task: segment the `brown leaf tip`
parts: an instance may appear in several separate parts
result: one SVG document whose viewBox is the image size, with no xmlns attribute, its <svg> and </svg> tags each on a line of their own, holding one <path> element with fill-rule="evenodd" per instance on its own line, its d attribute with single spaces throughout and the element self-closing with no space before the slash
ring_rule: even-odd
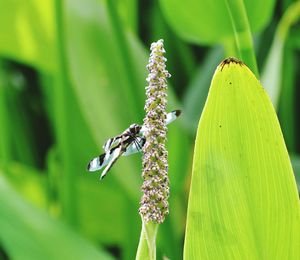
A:
<svg viewBox="0 0 300 260">
<path fill-rule="evenodd" d="M 221 70 L 222 71 L 225 65 L 229 65 L 228 66 L 233 63 L 236 64 L 241 65 L 239 66 L 243 66 L 244 64 L 243 62 L 234 57 L 231 57 L 227 58 L 221 62 L 219 66 L 220 66 Z"/>
</svg>

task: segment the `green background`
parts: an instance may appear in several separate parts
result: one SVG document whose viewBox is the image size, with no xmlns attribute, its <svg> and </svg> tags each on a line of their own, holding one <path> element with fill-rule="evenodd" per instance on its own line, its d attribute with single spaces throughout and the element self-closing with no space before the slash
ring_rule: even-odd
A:
<svg viewBox="0 0 300 260">
<path fill-rule="evenodd" d="M 42 0 L 0 0 L 0 259 L 134 259 L 141 229 L 141 221 L 138 213 L 141 179 L 141 154 L 120 159 L 103 182 L 99 182 L 99 173 L 89 174 L 85 168 L 90 159 L 102 152 L 102 145 L 107 138 L 119 134 L 132 123 L 143 123 L 147 66 L 150 43 L 164 38 L 168 69 L 172 76 L 169 82 L 169 110 L 182 109 L 183 113 L 180 119 L 170 125 L 168 135 L 169 171 L 171 187 L 170 214 L 165 223 L 160 226 L 157 244 L 158 260 L 167 255 L 170 259 L 182 259 L 188 197 L 191 175 L 194 141 L 199 120 L 215 68 L 226 56 L 238 56 L 229 14 L 223 1 L 194 0 L 178 1 L 167 0 L 153 1 L 121 0 Z M 299 180 L 299 155 L 300 149 L 298 116 L 299 110 L 299 63 L 300 35 L 298 19 L 300 15 L 299 4 L 289 8 L 294 1 L 258 1 L 244 1 L 252 33 L 260 76 L 275 106 L 296 176 Z"/>
</svg>

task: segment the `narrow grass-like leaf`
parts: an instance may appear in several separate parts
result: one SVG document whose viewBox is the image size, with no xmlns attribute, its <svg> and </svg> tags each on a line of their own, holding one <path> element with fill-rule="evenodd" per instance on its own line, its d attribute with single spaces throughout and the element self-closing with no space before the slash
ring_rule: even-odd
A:
<svg viewBox="0 0 300 260">
<path fill-rule="evenodd" d="M 288 9 L 285 12 L 278 25 L 264 68 L 262 76 L 262 82 L 268 93 L 276 110 L 279 111 L 279 116 L 283 132 L 289 152 L 295 152 L 296 147 L 295 136 L 295 123 L 294 112 L 296 99 L 295 98 L 295 89 L 296 85 L 294 82 L 294 78 L 296 73 L 296 65 L 297 59 L 295 56 L 294 51 L 290 44 L 292 40 L 289 36 L 289 32 L 292 26 L 299 20 L 300 14 L 300 2 L 298 1 L 290 5 Z"/>
<path fill-rule="evenodd" d="M 122 17 L 122 22 L 126 24 L 127 28 L 128 26 L 132 32 L 137 32 L 139 28 L 140 24 L 139 26 L 138 15 L 139 15 L 138 11 L 139 7 L 138 0 L 127 0 L 123 1 L 119 1 L 116 3 L 117 2 L 113 2 L 118 5 L 118 10 Z"/>
<path fill-rule="evenodd" d="M 63 175 L 61 180 L 62 184 L 61 194 L 63 209 L 63 214 L 68 223 L 74 226 L 78 225 L 77 212 L 77 199 L 76 184 L 78 176 L 73 174 L 73 162 L 71 146 L 72 140 L 69 133 L 71 128 L 70 127 L 72 123 L 70 119 L 73 112 L 71 107 L 73 99 L 69 97 L 72 95 L 68 75 L 68 65 L 65 48 L 65 29 L 63 21 L 64 21 L 65 13 L 63 2 L 56 0 L 55 5 L 56 25 L 56 50 L 58 55 L 56 77 L 56 83 L 54 91 L 55 109 L 55 114 L 58 145 L 59 152 L 62 158 Z"/>
<path fill-rule="evenodd" d="M 206 104 L 199 123 L 194 154 L 193 170 L 188 210 L 184 255 L 185 259 L 299 259 L 300 255 L 300 213 L 298 197 L 295 180 L 289 158 L 275 112 L 268 97 L 259 82 L 248 68 L 242 63 L 234 59 L 227 59 L 220 64 L 215 73 Z"/>
<path fill-rule="evenodd" d="M 262 78 L 262 82 L 271 98 L 273 104 L 275 108 L 277 108 L 281 89 L 282 81 L 281 82 L 282 72 L 282 64 L 283 54 L 285 42 L 289 32 L 290 28 L 293 24 L 297 22 L 300 16 L 300 1 L 294 3 L 289 7 L 280 21 L 278 25 L 272 45 L 263 71 Z"/>
<path fill-rule="evenodd" d="M 295 114 L 297 107 L 297 81 L 296 81 L 298 73 L 298 59 L 295 54 L 297 51 L 292 44 L 293 40 L 290 36 L 285 45 L 281 68 L 282 69 L 275 73 L 280 74 L 280 84 L 273 82 L 275 84 L 274 87 L 279 87 L 280 95 L 277 111 L 282 130 L 287 148 L 289 153 L 293 153 L 297 152 L 297 122 Z"/>
<path fill-rule="evenodd" d="M 251 30 L 249 20 L 250 19 L 247 14 L 246 6 L 243 0 L 224 0 L 229 14 L 232 26 L 234 32 L 236 47 L 238 51 L 238 57 L 246 63 L 247 63 L 257 77 L 259 76 L 255 55 L 254 47 L 253 43 Z"/>
<path fill-rule="evenodd" d="M 292 154 L 291 156 L 291 160 L 294 172 L 294 174 L 296 179 L 299 195 L 300 193 L 300 156 L 295 154 Z"/>
</svg>

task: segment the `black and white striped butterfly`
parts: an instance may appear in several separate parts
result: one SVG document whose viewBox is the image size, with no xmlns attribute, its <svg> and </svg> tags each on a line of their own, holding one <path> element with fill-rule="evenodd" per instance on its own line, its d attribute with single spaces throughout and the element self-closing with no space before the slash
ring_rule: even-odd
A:
<svg viewBox="0 0 300 260">
<path fill-rule="evenodd" d="M 107 140 L 103 146 L 104 153 L 92 159 L 87 166 L 87 170 L 91 172 L 97 171 L 106 166 L 101 175 L 100 180 L 104 178 L 108 172 L 120 156 L 127 156 L 139 152 L 141 152 L 146 140 L 144 136 L 145 128 L 146 127 L 135 124 L 133 124 L 121 134 Z M 167 114 L 166 123 L 167 125 L 174 121 L 182 112 L 179 110 L 175 110 Z"/>
</svg>

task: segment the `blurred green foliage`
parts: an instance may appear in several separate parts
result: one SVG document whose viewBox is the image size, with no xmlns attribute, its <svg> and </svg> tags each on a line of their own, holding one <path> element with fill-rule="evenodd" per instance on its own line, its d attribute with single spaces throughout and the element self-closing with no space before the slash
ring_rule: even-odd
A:
<svg viewBox="0 0 300 260">
<path fill-rule="evenodd" d="M 97 174 L 91 175 L 86 172 L 86 165 L 89 159 L 100 153 L 102 145 L 107 138 L 118 134 L 134 122 L 142 124 L 147 59 L 151 42 L 164 38 L 167 52 L 168 68 L 172 75 L 169 86 L 169 109 L 183 109 L 183 118 L 169 126 L 168 140 L 170 180 L 171 184 L 170 215 L 160 228 L 158 236 L 158 255 L 176 259 L 182 259 L 182 252 L 195 130 L 205 102 L 210 80 L 217 64 L 226 56 L 238 55 L 228 13 L 224 5 L 216 1 L 176 1 L 99 0 L 27 0 L 0 0 L 0 161 L 1 165 L 0 188 L 0 258 L 25 259 L 48 259 L 65 259 L 66 255 L 92 259 L 107 259 L 109 255 L 124 259 L 133 259 L 136 253 L 141 225 L 138 210 L 141 180 L 140 175 L 141 164 L 140 155 L 121 158 L 103 182 L 99 182 Z M 268 77 L 280 75 L 281 79 L 276 86 L 279 100 L 277 108 L 289 151 L 293 153 L 298 171 L 300 144 L 297 134 L 299 127 L 297 117 L 299 92 L 296 87 L 300 80 L 298 76 L 300 39 L 298 22 L 299 12 L 294 13 L 295 21 L 287 26 L 287 34 L 282 45 L 282 56 L 275 72 L 270 69 L 276 64 L 266 62 L 275 35 L 277 25 L 293 1 L 284 0 L 280 1 L 245 1 L 246 9 L 252 30 L 260 73 L 271 71 Z"/>
</svg>

